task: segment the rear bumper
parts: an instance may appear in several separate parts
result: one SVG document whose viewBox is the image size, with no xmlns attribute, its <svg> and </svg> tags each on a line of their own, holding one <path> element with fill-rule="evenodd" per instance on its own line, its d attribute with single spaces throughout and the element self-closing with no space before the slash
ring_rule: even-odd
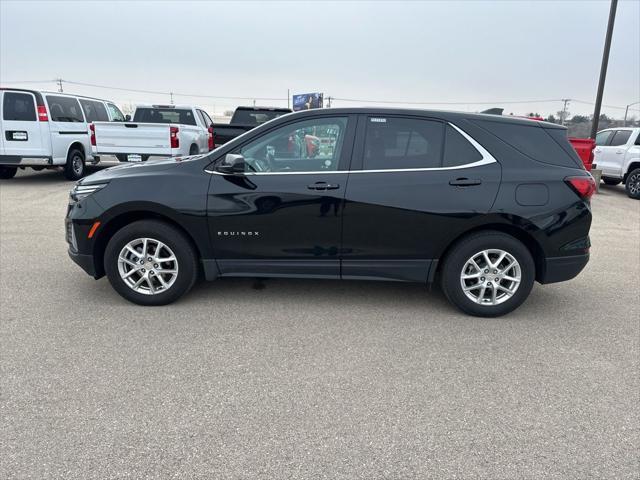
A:
<svg viewBox="0 0 640 480">
<path fill-rule="evenodd" d="M 538 280 L 540 283 L 545 284 L 566 281 L 574 278 L 582 271 L 589 261 L 589 254 L 582 255 L 547 258 L 544 265 L 544 271 Z"/>
<path fill-rule="evenodd" d="M 44 156 L 27 156 L 5 155 L 0 155 L 0 165 L 7 166 L 12 166 L 16 167 L 25 166 L 52 166 L 53 162 L 52 157 Z"/>
<path fill-rule="evenodd" d="M 71 259 L 79 266 L 88 274 L 96 279 L 96 274 L 95 270 L 94 259 L 92 255 L 81 254 L 75 251 L 71 248 L 69 248 L 68 253 Z"/>
</svg>

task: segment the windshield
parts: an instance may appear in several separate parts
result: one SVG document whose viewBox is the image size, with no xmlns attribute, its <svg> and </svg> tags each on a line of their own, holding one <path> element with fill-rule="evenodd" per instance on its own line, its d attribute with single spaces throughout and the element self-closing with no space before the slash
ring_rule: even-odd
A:
<svg viewBox="0 0 640 480">
<path fill-rule="evenodd" d="M 167 124 L 171 123 L 175 124 L 196 125 L 196 121 L 194 116 L 192 110 L 188 109 L 160 108 L 137 108 L 133 120 L 134 122 L 149 123 L 162 123 Z"/>
<path fill-rule="evenodd" d="M 233 116 L 231 123 L 253 125 L 259 125 L 288 113 L 290 113 L 286 111 L 264 110 L 236 110 Z"/>
</svg>

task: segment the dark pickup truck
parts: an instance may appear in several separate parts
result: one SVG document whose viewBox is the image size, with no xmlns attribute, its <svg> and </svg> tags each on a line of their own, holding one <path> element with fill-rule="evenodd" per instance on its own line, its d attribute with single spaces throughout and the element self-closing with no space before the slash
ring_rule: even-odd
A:
<svg viewBox="0 0 640 480">
<path fill-rule="evenodd" d="M 266 122 L 291 112 L 290 108 L 264 107 L 257 107 L 241 106 L 236 109 L 229 124 L 212 123 L 214 148 L 224 144 L 238 136 Z"/>
</svg>

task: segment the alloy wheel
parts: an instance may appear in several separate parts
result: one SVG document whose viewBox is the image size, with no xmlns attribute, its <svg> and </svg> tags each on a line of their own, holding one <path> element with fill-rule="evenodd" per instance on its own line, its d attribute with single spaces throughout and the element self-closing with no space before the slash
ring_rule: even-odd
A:
<svg viewBox="0 0 640 480">
<path fill-rule="evenodd" d="M 510 253 L 499 249 L 488 249 L 476 253 L 466 261 L 460 275 L 460 281 L 464 294 L 475 303 L 488 306 L 498 305 L 510 299 L 516 292 L 522 280 L 522 271 L 519 263 Z"/>
<path fill-rule="evenodd" d="M 156 239 L 148 238 L 138 238 L 127 243 L 120 252 L 118 258 L 118 270 L 121 278 L 125 284 L 137 293 L 148 295 L 156 295 L 167 291 L 175 282 L 178 276 L 178 261 L 173 251 L 165 244 Z"/>
<path fill-rule="evenodd" d="M 628 185 L 629 193 L 634 196 L 637 195 L 640 191 L 640 174 L 637 173 L 632 175 L 627 179 Z"/>
</svg>

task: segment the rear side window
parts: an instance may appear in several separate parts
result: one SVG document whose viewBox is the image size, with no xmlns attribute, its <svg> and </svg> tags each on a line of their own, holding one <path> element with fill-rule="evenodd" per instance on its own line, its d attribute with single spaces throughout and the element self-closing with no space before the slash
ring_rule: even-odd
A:
<svg viewBox="0 0 640 480">
<path fill-rule="evenodd" d="M 625 145 L 630 137 L 631 135 L 631 131 L 629 130 L 618 130 L 614 134 L 610 144 L 612 146 L 618 146 Z"/>
<path fill-rule="evenodd" d="M 52 121 L 61 122 L 84 122 L 83 114 L 77 99 L 71 97 L 53 96 L 46 96 Z"/>
<path fill-rule="evenodd" d="M 81 99 L 80 103 L 84 112 L 87 122 L 102 121 L 109 121 L 109 119 L 105 106 L 100 102 L 85 99 Z"/>
<path fill-rule="evenodd" d="M 158 108 L 137 108 L 134 117 L 134 122 L 149 123 L 181 124 L 188 125 L 196 125 L 196 120 L 191 109 Z"/>
<path fill-rule="evenodd" d="M 607 143 L 613 131 L 602 131 L 596 135 L 595 141 L 597 146 L 605 146 Z"/>
<path fill-rule="evenodd" d="M 27 93 L 5 92 L 4 94 L 3 109 L 3 120 L 24 121 L 36 121 L 36 115 L 35 104 L 33 96 Z"/>
<path fill-rule="evenodd" d="M 487 130 L 523 154 L 541 163 L 575 168 L 582 167 L 582 163 L 570 144 L 565 129 L 546 129 L 536 125 L 529 125 L 483 120 L 473 120 L 476 124 Z"/>
<path fill-rule="evenodd" d="M 366 128 L 363 170 L 422 168 L 436 168 L 441 166 L 441 161 L 444 126 L 441 122 L 419 119 L 392 117 L 368 117 Z"/>
<path fill-rule="evenodd" d="M 445 152 L 443 162 L 443 167 L 448 167 L 466 165 L 482 160 L 482 156 L 475 147 L 454 128 L 447 124 L 446 130 L 445 145 Z"/>
</svg>

